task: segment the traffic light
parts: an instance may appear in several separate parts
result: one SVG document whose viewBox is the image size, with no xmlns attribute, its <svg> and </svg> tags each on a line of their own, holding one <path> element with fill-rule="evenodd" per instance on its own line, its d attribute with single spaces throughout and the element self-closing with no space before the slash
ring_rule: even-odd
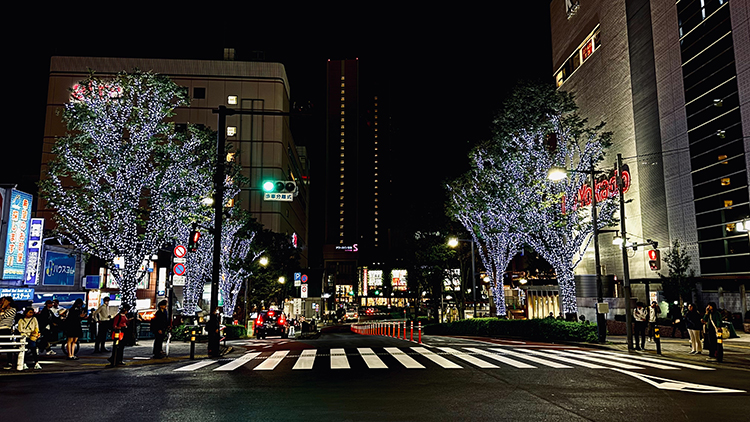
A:
<svg viewBox="0 0 750 422">
<path fill-rule="evenodd" d="M 197 223 L 193 223 L 191 227 L 191 231 L 190 236 L 188 240 L 188 246 L 187 248 L 189 252 L 193 252 L 197 251 L 198 247 L 199 240 L 201 235 L 200 231 L 197 230 Z"/>
<path fill-rule="evenodd" d="M 269 193 L 293 193 L 296 197 L 297 191 L 297 181 L 265 181 L 262 186 L 264 192 Z"/>
<path fill-rule="evenodd" d="M 653 249 L 648 251 L 648 255 L 650 268 L 651 270 L 656 271 L 660 270 L 661 266 L 660 255 L 660 251 L 656 249 Z"/>
</svg>

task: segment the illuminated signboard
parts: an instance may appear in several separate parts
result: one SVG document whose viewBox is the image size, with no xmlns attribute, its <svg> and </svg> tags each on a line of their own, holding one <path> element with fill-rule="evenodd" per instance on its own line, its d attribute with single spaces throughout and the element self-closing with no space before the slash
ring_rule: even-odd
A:
<svg viewBox="0 0 750 422">
<path fill-rule="evenodd" d="M 34 293 L 34 288 L 0 288 L 0 297 L 11 296 L 14 301 L 29 301 L 33 299 Z"/>
<path fill-rule="evenodd" d="M 620 193 L 617 183 L 617 171 L 608 179 L 601 179 L 596 182 L 596 200 L 598 204 L 609 198 L 613 198 Z M 581 186 L 576 195 L 576 204 L 574 208 L 591 205 L 592 201 L 592 188 L 587 182 Z M 627 193 L 631 185 L 631 177 L 628 166 L 624 164 L 622 173 L 623 185 L 623 193 Z M 566 208 L 566 197 L 562 197 L 562 206 L 564 212 Z"/>
<path fill-rule="evenodd" d="M 407 287 L 407 270 L 399 269 L 395 269 L 391 271 L 392 279 L 392 286 L 393 290 L 400 291 L 405 291 Z"/>
<path fill-rule="evenodd" d="M 3 264 L 3 279 L 19 280 L 25 278 L 26 272 L 27 242 L 29 234 L 32 202 L 32 195 L 13 189 L 11 192 L 8 221 L 8 230 L 6 239 L 5 256 Z"/>
<path fill-rule="evenodd" d="M 368 273 L 368 285 L 371 286 L 382 286 L 383 284 L 382 279 L 383 281 L 383 271 L 381 270 L 370 270 Z"/>
<path fill-rule="evenodd" d="M 354 244 L 350 246 L 337 246 L 335 247 L 337 251 L 338 250 L 348 252 L 358 252 L 358 244 Z"/>
<path fill-rule="evenodd" d="M 69 286 L 75 286 L 76 255 L 51 251 L 48 250 L 45 255 L 43 285 Z"/>
<path fill-rule="evenodd" d="M 38 274 L 40 261 L 40 256 L 42 249 L 44 218 L 32 218 L 31 220 L 27 253 L 26 280 L 26 285 L 33 285 L 38 284 Z"/>
</svg>

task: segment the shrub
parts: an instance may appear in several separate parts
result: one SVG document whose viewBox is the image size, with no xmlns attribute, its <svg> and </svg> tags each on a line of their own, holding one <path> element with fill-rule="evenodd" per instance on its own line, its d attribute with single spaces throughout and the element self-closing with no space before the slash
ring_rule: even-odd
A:
<svg viewBox="0 0 750 422">
<path fill-rule="evenodd" d="M 539 341 L 572 341 L 597 342 L 597 332 L 596 325 L 585 324 L 578 322 L 571 322 L 553 319 L 511 320 L 492 318 L 476 318 L 447 323 L 424 326 L 425 334 L 495 336 L 505 336 L 516 337 Z"/>
<path fill-rule="evenodd" d="M 246 336 L 246 328 L 242 325 L 226 325 L 225 330 L 224 328 L 224 333 L 227 339 L 238 339 Z"/>
</svg>

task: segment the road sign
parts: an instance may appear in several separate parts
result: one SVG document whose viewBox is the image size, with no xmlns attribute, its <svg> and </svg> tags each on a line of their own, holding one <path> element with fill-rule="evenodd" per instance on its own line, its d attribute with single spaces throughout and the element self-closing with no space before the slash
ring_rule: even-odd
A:
<svg viewBox="0 0 750 422">
<path fill-rule="evenodd" d="M 302 274 L 301 278 L 301 282 L 303 283 L 307 283 L 308 279 L 308 276 L 306 274 Z"/>
<path fill-rule="evenodd" d="M 185 274 L 185 265 L 182 263 L 178 263 L 174 265 L 173 270 L 174 275 L 181 276 Z"/>
<path fill-rule="evenodd" d="M 291 193 L 265 193 L 264 196 L 264 200 L 267 201 L 284 201 L 289 202 L 293 201 L 293 194 Z"/>
<path fill-rule="evenodd" d="M 173 262 L 176 263 L 186 263 L 186 258 L 181 258 L 175 257 L 174 259 L 173 257 Z"/>
<path fill-rule="evenodd" d="M 308 286 L 305 284 L 304 283 L 301 287 L 301 298 L 307 298 L 308 296 Z"/>
<path fill-rule="evenodd" d="M 186 281 L 186 277 L 184 276 L 180 276 L 174 275 L 172 280 L 173 282 L 173 286 L 184 286 Z"/>
<path fill-rule="evenodd" d="M 301 279 L 301 273 L 299 272 L 295 272 L 294 275 L 294 280 L 296 281 Z"/>
<path fill-rule="evenodd" d="M 181 258 L 185 257 L 187 250 L 185 246 L 181 245 L 177 245 L 174 249 L 174 255 L 179 258 Z"/>
</svg>

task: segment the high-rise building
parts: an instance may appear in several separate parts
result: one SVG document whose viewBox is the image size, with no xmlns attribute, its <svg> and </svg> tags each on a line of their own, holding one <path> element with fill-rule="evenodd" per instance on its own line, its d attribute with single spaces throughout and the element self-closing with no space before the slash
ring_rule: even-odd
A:
<svg viewBox="0 0 750 422">
<path fill-rule="evenodd" d="M 748 183 L 750 163 L 750 9 L 747 0 L 552 0 L 550 4 L 554 77 L 559 88 L 574 93 L 581 113 L 590 123 L 607 122 L 606 130 L 614 131 L 613 144 L 599 169 L 612 169 L 617 152 L 623 155 L 631 175 L 632 185 L 625 195 L 627 231 L 631 242 L 658 241 L 663 256 L 675 239 L 691 255 L 693 271 L 701 278 L 704 291 L 733 291 L 745 298 L 743 283 L 750 275 L 750 249 L 747 226 L 750 210 Z M 646 247 L 630 252 L 631 279 L 635 281 L 658 281 L 658 274 L 649 267 Z M 621 249 L 609 245 L 611 234 L 601 234 L 603 273 L 622 277 Z M 580 275 L 595 273 L 593 250 L 589 250 L 577 271 Z M 663 264 L 659 273 L 668 275 L 667 266 Z"/>
<path fill-rule="evenodd" d="M 388 120 L 383 110 L 387 108 L 373 71 L 363 78 L 359 59 L 349 60 L 329 60 L 327 65 L 326 136 L 326 171 L 325 228 L 323 252 L 325 275 L 325 291 L 336 296 L 338 302 L 352 302 L 363 292 L 358 292 L 358 267 L 381 263 L 387 259 L 385 252 L 389 241 L 388 202 L 390 179 L 388 167 Z"/>
</svg>

